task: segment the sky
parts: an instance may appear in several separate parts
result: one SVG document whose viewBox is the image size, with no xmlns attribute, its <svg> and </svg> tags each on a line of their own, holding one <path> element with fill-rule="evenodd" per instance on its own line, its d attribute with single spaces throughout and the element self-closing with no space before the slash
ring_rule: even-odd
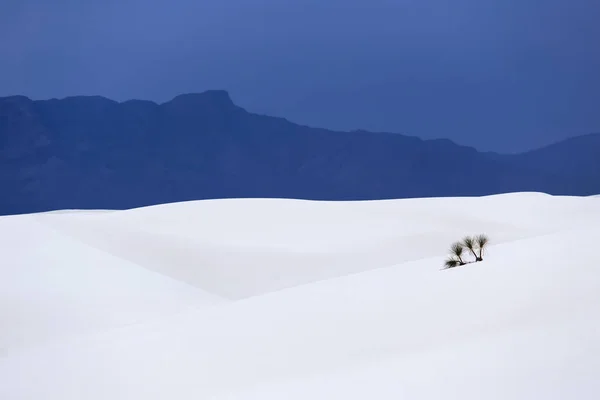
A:
<svg viewBox="0 0 600 400">
<path fill-rule="evenodd" d="M 426 138 L 446 138 L 487 151 L 519 152 L 573 136 L 600 131 L 600 1 L 594 0 L 145 0 L 0 0 L 0 96 L 20 94 L 36 99 L 59 98 L 76 95 L 100 95 L 121 101 L 135 98 L 165 102 L 179 94 L 215 89 L 226 89 L 237 104 L 252 112 L 284 117 L 300 124 L 343 130 L 362 129 L 402 133 Z"/>
</svg>

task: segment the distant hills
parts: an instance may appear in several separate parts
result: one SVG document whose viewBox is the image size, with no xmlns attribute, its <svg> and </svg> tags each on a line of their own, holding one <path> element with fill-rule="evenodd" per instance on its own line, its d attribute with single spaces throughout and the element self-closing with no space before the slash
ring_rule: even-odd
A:
<svg viewBox="0 0 600 400">
<path fill-rule="evenodd" d="M 600 134 L 580 136 L 538 150 L 516 155 L 485 153 L 445 140 L 425 140 L 393 133 L 339 132 L 297 125 L 284 119 L 253 114 L 235 105 L 226 91 L 208 91 L 203 93 L 181 95 L 164 104 L 135 100 L 120 103 L 101 97 L 72 97 L 59 100 L 36 101 L 20 96 L 0 98 L 0 215 L 26 213 L 59 209 L 121 209 L 170 202 L 200 199 L 242 197 L 265 197 L 331 200 L 360 200 L 414 197 L 468 196 L 520 191 L 539 191 L 552 194 L 587 195 L 600 193 Z"/>
</svg>

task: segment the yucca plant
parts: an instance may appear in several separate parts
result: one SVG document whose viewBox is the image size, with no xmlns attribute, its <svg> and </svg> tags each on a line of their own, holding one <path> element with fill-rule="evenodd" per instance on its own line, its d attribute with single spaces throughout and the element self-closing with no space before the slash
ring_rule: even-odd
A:
<svg viewBox="0 0 600 400">
<path fill-rule="evenodd" d="M 477 259 L 478 261 L 482 261 L 484 252 L 489 242 L 489 237 L 484 234 L 479 234 L 475 239 L 475 241 L 478 247 L 478 251 L 479 253 Z"/>
<path fill-rule="evenodd" d="M 447 258 L 444 264 L 444 268 L 452 268 L 456 267 L 460 265 L 460 263 L 457 259 L 453 257 L 448 257 L 450 258 Z"/>
<path fill-rule="evenodd" d="M 464 262 L 462 257 L 464 253 L 464 249 L 463 245 L 459 242 L 454 242 L 456 243 L 453 243 L 450 249 L 450 250 L 452 257 L 456 259 L 459 263 L 459 265 L 465 265 L 465 262 Z"/>
<path fill-rule="evenodd" d="M 481 261 L 481 259 L 476 252 L 477 247 L 476 240 L 476 239 L 470 236 L 466 236 L 462 241 L 462 246 L 463 244 L 464 248 L 468 249 L 470 253 L 474 256 L 476 261 Z"/>
<path fill-rule="evenodd" d="M 462 241 L 453 243 L 450 248 L 450 256 L 445 260 L 444 267 L 446 269 L 464 265 L 469 263 L 482 261 L 485 250 L 489 242 L 489 239 L 484 233 L 473 237 L 469 236 L 465 236 Z M 466 261 L 464 258 L 465 248 L 475 259 L 475 261 Z"/>
</svg>

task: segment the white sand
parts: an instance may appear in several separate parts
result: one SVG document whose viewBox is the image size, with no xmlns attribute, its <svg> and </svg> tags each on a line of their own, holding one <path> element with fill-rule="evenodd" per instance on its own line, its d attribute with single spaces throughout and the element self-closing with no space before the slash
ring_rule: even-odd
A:
<svg viewBox="0 0 600 400">
<path fill-rule="evenodd" d="M 600 197 L 554 197 L 537 193 L 518 193 L 478 198 L 424 199 L 363 202 L 316 202 L 285 200 L 220 200 L 182 203 L 115 212 L 62 212 L 0 218 L 0 399 L 145 399 L 598 399 L 600 393 Z M 449 244 L 467 234 L 487 233 L 493 241 L 484 262 L 440 272 Z"/>
</svg>

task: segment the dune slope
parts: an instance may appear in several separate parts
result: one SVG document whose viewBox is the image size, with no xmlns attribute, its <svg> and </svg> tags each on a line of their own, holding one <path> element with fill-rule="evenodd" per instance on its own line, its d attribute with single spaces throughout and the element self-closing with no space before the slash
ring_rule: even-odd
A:
<svg viewBox="0 0 600 400">
<path fill-rule="evenodd" d="M 598 198 L 554 197 L 533 192 L 486 197 L 335 203 L 282 200 L 233 200 L 181 203 L 126 211 L 93 213 L 71 212 L 0 218 L 3 247 L 13 265 L 2 265 L 2 292 L 10 306 L 0 310 L 8 328 L 0 337 L 0 399 L 273 399 L 458 398 L 465 399 L 597 398 L 600 390 L 600 322 L 596 317 L 600 300 L 600 269 L 596 247 L 600 233 L 600 202 Z M 451 270 L 439 270 L 449 243 L 464 234 L 486 232 L 494 240 L 483 262 Z M 104 292 L 114 284 L 117 295 Z"/>
</svg>

